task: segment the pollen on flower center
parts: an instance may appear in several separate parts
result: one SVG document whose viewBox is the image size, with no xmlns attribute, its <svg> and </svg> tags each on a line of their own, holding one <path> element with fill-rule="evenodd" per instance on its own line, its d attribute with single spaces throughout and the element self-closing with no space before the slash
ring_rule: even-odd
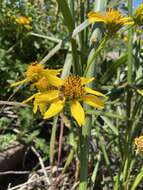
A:
<svg viewBox="0 0 143 190">
<path fill-rule="evenodd" d="M 84 91 L 84 86 L 82 85 L 81 78 L 77 76 L 69 76 L 69 77 L 65 79 L 64 83 L 61 89 L 61 96 L 63 96 L 67 99 L 71 100 L 72 99 L 80 98 L 84 95 L 85 89 Z"/>
<path fill-rule="evenodd" d="M 27 78 L 31 81 L 34 82 L 38 81 L 41 77 L 44 71 L 44 69 L 43 65 L 39 64 L 32 64 L 30 65 L 29 65 L 27 70 L 26 73 Z"/>
</svg>

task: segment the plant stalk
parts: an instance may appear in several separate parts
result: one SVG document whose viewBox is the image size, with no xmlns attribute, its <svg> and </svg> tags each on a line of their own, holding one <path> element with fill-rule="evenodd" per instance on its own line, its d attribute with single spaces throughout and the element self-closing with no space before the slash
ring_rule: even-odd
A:
<svg viewBox="0 0 143 190">
<path fill-rule="evenodd" d="M 128 84 L 131 84 L 132 82 L 132 71 L 133 57 L 133 29 L 130 28 L 128 31 L 128 58 L 127 67 L 128 65 L 127 80 Z M 129 16 L 132 16 L 133 9 L 132 7 L 133 5 L 132 0 L 128 0 L 128 10 Z"/>
<path fill-rule="evenodd" d="M 92 121 L 92 117 L 89 115 L 87 115 L 85 124 L 80 130 L 80 168 L 80 181 L 79 190 L 87 190 L 88 186 L 88 170 L 89 152 L 89 141 L 91 134 Z M 88 58 L 86 69 L 84 73 L 84 77 L 85 75 L 88 79 L 89 78 L 94 76 L 95 66 L 95 61 L 96 57 L 98 54 L 103 48 L 106 42 L 106 37 L 99 46 L 97 50 L 92 49 L 90 54 Z M 100 11 L 105 9 L 107 1 L 105 0 L 96 0 L 96 4 L 95 11 Z M 84 109 L 87 110 L 91 107 L 90 106 L 84 105 Z M 95 38 L 99 39 L 98 38 L 98 32 L 95 32 Z M 94 85 L 92 84 L 88 85 L 91 87 Z M 83 37 L 86 38 L 86 36 Z M 85 38 L 84 41 L 86 40 Z"/>
<path fill-rule="evenodd" d="M 122 185 L 125 186 L 125 183 L 126 185 L 128 179 L 127 178 L 131 162 L 132 158 L 131 157 L 131 146 L 132 144 L 131 139 L 132 121 L 130 120 L 131 116 L 131 110 L 132 94 L 132 90 L 129 88 L 127 88 L 127 92 L 126 107 L 126 115 L 128 119 L 127 120 L 126 137 L 126 143 L 124 151 L 125 151 L 124 164 L 127 167 L 124 167 L 123 174 L 124 177 L 123 178 Z M 127 74 L 127 81 L 128 85 L 131 85 L 132 83 L 132 74 L 133 56 L 133 30 L 130 28 L 128 31 L 128 54 L 127 69 L 128 67 Z M 128 12 L 129 16 L 132 16 L 133 6 L 133 0 L 128 0 Z"/>
<path fill-rule="evenodd" d="M 105 36 L 96 50 L 94 50 L 94 51 L 90 57 L 90 60 L 89 58 L 87 64 L 84 74 L 85 77 L 87 74 L 89 69 L 93 63 L 97 56 L 100 52 L 105 46 L 108 39 L 108 38 L 109 37 Z"/>
</svg>

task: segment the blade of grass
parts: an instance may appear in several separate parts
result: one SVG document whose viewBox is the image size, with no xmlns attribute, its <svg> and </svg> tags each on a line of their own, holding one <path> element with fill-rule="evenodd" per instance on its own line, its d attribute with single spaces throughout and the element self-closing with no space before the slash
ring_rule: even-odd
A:
<svg viewBox="0 0 143 190">
<path fill-rule="evenodd" d="M 63 16 L 65 23 L 68 28 L 69 32 L 72 32 L 75 26 L 71 11 L 68 5 L 67 0 L 56 0 L 58 4 L 60 10 Z"/>
<path fill-rule="evenodd" d="M 131 188 L 131 190 L 136 190 L 139 184 L 143 178 L 143 167 L 142 167 L 134 182 Z"/>
<path fill-rule="evenodd" d="M 72 64 L 73 60 L 73 59 L 70 49 L 69 50 L 69 51 L 66 56 L 65 62 L 63 67 L 63 71 L 61 77 L 62 78 L 66 77 L 64 76 L 69 76 Z"/>
<path fill-rule="evenodd" d="M 50 145 L 50 164 L 52 165 L 54 160 L 55 146 L 56 131 L 57 127 L 58 116 L 56 116 L 53 121 L 53 125 L 51 134 Z"/>
<path fill-rule="evenodd" d="M 69 136 L 69 143 L 72 147 L 68 156 L 66 160 L 66 162 L 64 166 L 63 173 L 64 173 L 71 163 L 74 157 L 74 155 L 77 149 L 77 143 L 75 139 L 74 132 L 73 134 L 73 129 L 71 129 Z"/>
<path fill-rule="evenodd" d="M 95 183 L 96 179 L 99 166 L 101 159 L 101 154 L 99 154 L 98 156 L 97 154 L 97 159 L 95 165 L 92 175 L 91 179 L 93 184 Z"/>
<path fill-rule="evenodd" d="M 132 82 L 132 71 L 133 57 L 133 29 L 129 29 L 128 32 L 128 58 L 127 67 L 128 65 L 127 78 L 128 84 L 131 84 Z M 134 0 L 128 0 L 128 10 L 129 16 L 132 16 L 133 8 L 133 3 L 132 1 Z"/>
<path fill-rule="evenodd" d="M 74 20 L 72 15 L 76 14 L 75 13 L 73 9 L 73 6 L 69 7 L 68 2 L 65 0 L 57 0 L 58 5 L 60 10 L 62 14 L 66 25 L 70 33 L 70 37 L 71 36 L 75 26 Z M 77 43 L 75 39 L 71 39 L 72 52 L 73 58 L 73 73 L 76 74 L 80 75 L 81 70 L 80 68 L 78 56 Z"/>
<path fill-rule="evenodd" d="M 72 34 L 72 38 L 74 38 L 76 35 L 89 26 L 90 22 L 89 24 L 88 20 L 86 20 L 83 22 L 74 29 Z"/>
<path fill-rule="evenodd" d="M 132 98 L 132 90 L 128 88 L 127 90 L 126 107 L 126 115 L 128 119 L 126 124 L 127 124 L 125 136 L 125 144 L 124 149 L 125 155 L 124 157 L 125 161 L 123 173 L 122 185 L 125 186 L 126 184 L 124 183 L 128 180 L 127 179 L 132 158 L 131 159 L 132 154 L 131 147 L 132 142 L 131 141 L 131 137 L 132 121 L 130 120 L 131 116 Z M 128 32 L 128 53 L 127 70 L 127 83 L 131 85 L 132 81 L 132 73 L 133 55 L 133 33 L 132 29 L 129 29 Z M 128 12 L 129 16 L 132 16 L 133 8 L 133 2 L 132 0 L 128 0 Z"/>
<path fill-rule="evenodd" d="M 111 120 L 104 116 L 101 116 L 101 117 L 104 121 L 110 128 L 117 137 L 119 135 L 118 128 L 117 130 L 116 126 L 114 126 Z"/>
<path fill-rule="evenodd" d="M 61 42 L 61 40 L 54 37 L 47 36 L 40 34 L 32 32 L 31 32 L 27 35 L 35 36 L 41 38 L 47 39 L 53 42 L 57 43 Z"/>
<path fill-rule="evenodd" d="M 79 190 L 85 190 L 87 189 L 88 179 L 88 167 L 89 149 L 89 139 L 91 134 L 91 130 L 92 120 L 91 116 L 87 115 L 89 116 L 86 116 L 86 122 L 84 126 L 80 130 L 80 162 L 80 181 Z M 89 62 L 91 63 L 86 65 L 88 65 L 88 68 L 85 73 L 87 78 L 90 77 L 92 77 L 94 73 L 94 62 Z M 95 2 L 97 2 L 96 6 L 98 7 L 98 4 L 103 5 L 103 2 L 106 2 L 106 0 L 98 0 Z M 88 110 L 89 108 L 89 106 L 84 106 L 85 110 Z M 105 4 L 103 7 L 105 8 Z M 92 87 L 92 84 L 91 85 Z"/>
</svg>

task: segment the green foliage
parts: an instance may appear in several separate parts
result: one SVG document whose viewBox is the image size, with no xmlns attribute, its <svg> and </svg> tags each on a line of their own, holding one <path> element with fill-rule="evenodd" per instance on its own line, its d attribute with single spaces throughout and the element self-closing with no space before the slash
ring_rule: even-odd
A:
<svg viewBox="0 0 143 190">
<path fill-rule="evenodd" d="M 0 65 L 1 85 L 5 87 L 0 89 L 0 94 L 1 98 L 7 100 L 12 92 L 9 87 L 11 83 L 23 77 L 24 77 L 25 67 L 31 62 L 36 61 L 40 61 L 42 57 L 46 55 L 49 50 L 56 43 L 45 38 L 36 37 L 31 34 L 32 32 L 47 36 L 55 37 L 58 38 L 62 38 L 66 32 L 66 30 L 62 23 L 62 20 L 60 14 L 58 17 L 58 13 L 59 12 L 55 13 L 55 2 L 51 0 L 46 5 L 43 9 L 37 4 L 33 2 L 27 1 L 0 1 L 0 28 L 1 26 L 0 34 L 0 45 L 1 43 L 0 52 Z M 15 20 L 21 16 L 24 16 L 31 20 L 29 27 L 26 27 L 17 23 Z M 56 61 L 59 65 L 57 58 L 51 60 L 50 65 L 58 67 L 52 63 Z M 63 32 L 61 33 L 55 32 L 58 30 Z M 57 55 L 58 59 L 61 59 L 59 55 Z"/>
<path fill-rule="evenodd" d="M 43 154 L 45 158 L 46 156 L 46 159 L 49 158 L 49 145 L 46 144 L 48 143 L 44 140 L 46 139 L 38 138 L 36 139 L 35 140 L 35 145 L 36 149 L 37 149 L 41 151 Z"/>
<path fill-rule="evenodd" d="M 7 149 L 12 142 L 16 140 L 16 135 L 10 133 L 6 133 L 8 134 L 2 135 L 0 137 L 0 152 L 1 152 Z"/>
<path fill-rule="evenodd" d="M 64 131 L 61 162 L 65 171 L 74 169 L 78 166 L 74 161 L 80 159 L 82 160 L 82 172 L 81 176 L 82 180 L 81 189 L 87 185 L 94 189 L 111 189 L 115 190 L 122 189 L 129 189 L 134 190 L 143 188 L 142 177 L 143 179 L 142 162 L 142 157 L 135 154 L 134 138 L 143 134 L 142 123 L 143 125 L 143 111 L 142 109 L 143 99 L 141 95 L 137 93 L 137 89 L 143 89 L 143 82 L 142 78 L 143 70 L 143 49 L 142 30 L 139 28 L 133 28 L 128 34 L 128 29 L 120 32 L 104 41 L 105 34 L 101 23 L 97 23 L 93 26 L 89 25 L 87 18 L 87 13 L 93 9 L 104 9 L 106 1 L 94 0 L 96 1 L 72 1 L 50 0 L 45 2 L 44 6 L 37 4 L 33 1 L 0 1 L 0 41 L 1 45 L 0 50 L 0 72 L 1 78 L 0 99 L 7 100 L 14 91 L 9 87 L 11 83 L 24 78 L 26 68 L 29 63 L 35 61 L 41 61 L 46 64 L 44 57 L 48 54 L 48 67 L 53 68 L 63 68 L 62 78 L 70 74 L 86 75 L 88 77 L 95 76 L 96 82 L 92 85 L 108 96 L 104 110 L 94 110 L 88 107 L 86 111 L 88 121 L 86 128 L 76 128 L 74 123 L 71 118 L 70 122 L 61 116 L 49 121 L 43 121 L 41 116 L 37 114 L 33 115 L 31 106 L 27 107 L 21 107 L 15 106 L 10 108 L 13 117 L 9 116 L 8 105 L 2 111 L 0 121 L 0 151 L 5 150 L 12 141 L 17 140 L 29 146 L 32 145 L 36 148 L 49 164 L 49 157 L 51 165 L 57 164 L 56 159 L 57 154 L 60 154 L 59 145 L 60 128 L 63 122 L 65 126 Z M 21 101 L 34 93 L 33 89 L 24 86 L 9 100 Z M 127 5 L 127 1 L 117 1 L 107 0 L 107 6 L 123 10 L 126 14 L 131 7 Z M 31 19 L 30 27 L 20 25 L 14 20 L 20 16 L 25 16 Z M 87 180 L 88 176 L 92 180 Z M 74 29 L 74 35 L 71 33 Z M 70 143 L 68 140 L 70 136 Z"/>
</svg>

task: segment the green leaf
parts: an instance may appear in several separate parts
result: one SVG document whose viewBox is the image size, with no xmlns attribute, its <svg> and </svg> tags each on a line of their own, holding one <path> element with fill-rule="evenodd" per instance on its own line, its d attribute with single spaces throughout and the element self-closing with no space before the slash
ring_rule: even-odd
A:
<svg viewBox="0 0 143 190">
<path fill-rule="evenodd" d="M 89 20 L 85 20 L 85 21 L 75 28 L 72 34 L 72 37 L 73 39 L 76 35 L 87 27 L 88 27 L 90 23 L 87 21 Z"/>
<path fill-rule="evenodd" d="M 104 121 L 110 128 L 113 132 L 114 134 L 118 136 L 118 128 L 117 130 L 116 126 L 114 126 L 111 120 L 106 117 L 102 116 L 101 117 Z"/>
<path fill-rule="evenodd" d="M 143 167 L 140 172 L 137 176 L 132 187 L 131 186 L 131 190 L 136 190 L 136 189 L 143 177 Z"/>
<path fill-rule="evenodd" d="M 55 116 L 53 121 L 53 125 L 52 130 L 50 142 L 50 163 L 52 166 L 52 164 L 54 160 L 55 148 L 56 134 L 57 126 L 58 116 Z"/>
<path fill-rule="evenodd" d="M 67 25 L 69 32 L 72 32 L 74 28 L 75 25 L 74 22 L 70 9 L 66 0 L 57 0 L 58 5 L 61 12 L 64 18 L 65 24 Z"/>
<path fill-rule="evenodd" d="M 74 154 L 75 152 L 73 148 L 70 150 L 70 152 L 66 160 L 66 162 L 63 169 L 62 173 L 64 173 L 67 169 L 68 167 L 71 163 L 74 157 Z"/>
</svg>

